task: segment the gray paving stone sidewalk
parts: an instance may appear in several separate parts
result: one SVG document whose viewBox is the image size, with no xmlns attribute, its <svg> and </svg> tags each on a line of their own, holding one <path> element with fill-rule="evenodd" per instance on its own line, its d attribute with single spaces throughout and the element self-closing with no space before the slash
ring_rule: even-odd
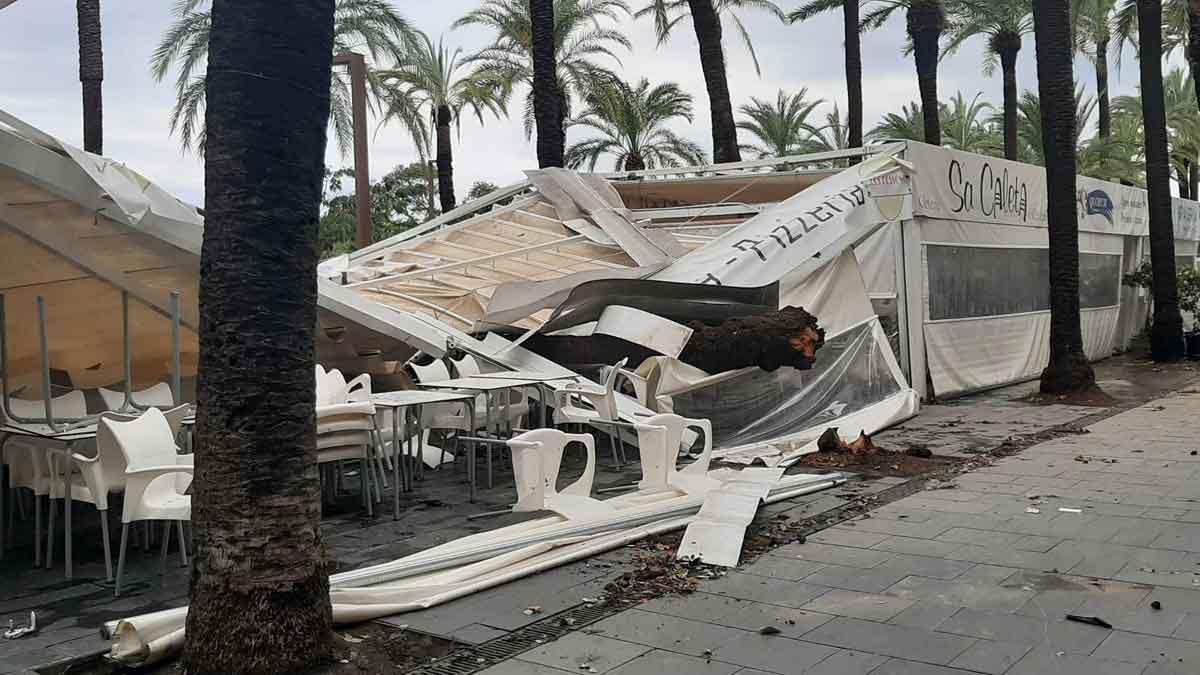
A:
<svg viewBox="0 0 1200 675">
<path fill-rule="evenodd" d="M 1088 433 L 1062 436 L 956 478 L 955 488 L 919 492 L 809 537 L 806 543 L 783 546 L 722 578 L 703 583 L 694 595 L 653 600 L 485 671 L 484 675 L 580 673 L 647 675 L 688 673 L 814 675 L 1072 675 L 1176 675 L 1200 673 L 1200 408 L 1200 391 L 1186 389 L 1089 425 Z M 1098 617 L 1113 625 L 1111 629 L 1066 620 L 1066 614 Z M 944 428 L 951 439 L 960 424 L 987 427 L 964 417 Z M 779 627 L 779 635 L 759 635 L 765 624 Z M 1070 412 L 1046 407 L 1034 414 Z"/>
</svg>

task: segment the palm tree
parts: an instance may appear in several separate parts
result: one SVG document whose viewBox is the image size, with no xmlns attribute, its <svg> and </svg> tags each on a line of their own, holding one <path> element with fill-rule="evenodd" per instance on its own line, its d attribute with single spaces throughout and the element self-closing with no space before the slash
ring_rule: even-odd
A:
<svg viewBox="0 0 1200 675">
<path fill-rule="evenodd" d="M 957 92 L 948 105 L 942 105 L 941 122 L 944 144 L 949 148 L 980 154 L 995 154 L 1001 143 L 995 128 L 987 115 L 995 109 L 992 104 L 980 100 L 982 93 L 978 93 L 968 102 L 961 92 Z"/>
<path fill-rule="evenodd" d="M 1148 198 L 1154 318 L 1151 334 L 1152 357 L 1157 361 L 1175 360 L 1183 356 L 1182 321 L 1179 309 L 1174 254 L 1174 240 L 1170 188 L 1170 160 L 1167 141 L 1167 128 L 1162 76 L 1162 0 L 1137 0 L 1140 84 L 1142 105 Z"/>
<path fill-rule="evenodd" d="M 983 74 L 992 75 L 998 58 L 1001 67 L 1003 82 L 1003 108 L 1002 125 L 1004 137 L 1004 157 L 1014 161 L 1018 158 L 1016 60 L 1025 34 L 1033 33 L 1030 5 L 1024 0 L 955 0 L 948 33 L 948 41 L 943 51 L 943 57 L 953 54 L 966 41 L 976 35 L 988 38 Z"/>
<path fill-rule="evenodd" d="M 1188 72 L 1181 68 L 1172 68 L 1162 80 L 1163 102 L 1167 128 L 1169 154 L 1172 168 L 1176 174 L 1181 196 L 1196 199 L 1196 192 L 1191 189 L 1192 178 L 1200 151 L 1200 119 L 1194 99 L 1194 83 Z M 1114 109 L 1118 115 L 1133 119 L 1140 128 L 1143 124 L 1143 102 L 1140 96 L 1119 96 L 1114 102 Z"/>
<path fill-rule="evenodd" d="M 968 102 L 961 92 L 957 92 L 948 104 L 939 104 L 939 126 L 945 130 L 943 137 L 944 145 L 954 149 L 981 154 L 993 154 L 999 146 L 998 134 L 985 115 L 994 107 L 989 103 L 980 100 L 982 93 L 978 93 Z M 900 113 L 887 113 L 880 123 L 869 132 L 868 137 L 878 140 L 900 139 L 921 141 L 924 137 L 925 121 L 922 106 L 914 102 L 903 106 Z"/>
<path fill-rule="evenodd" d="M 76 0 L 78 41 L 79 45 L 79 74 L 82 90 L 83 127 L 84 150 L 97 154 L 103 154 L 103 117 L 102 94 L 103 68 L 102 36 L 100 18 L 100 0 Z"/>
<path fill-rule="evenodd" d="M 1111 35 L 1110 27 L 1116 0 L 1072 0 L 1072 14 L 1075 24 L 1077 49 L 1087 55 L 1093 62 L 1095 70 L 1097 98 L 1099 115 L 1098 122 L 1098 135 L 1104 139 L 1110 136 L 1112 127 L 1108 81 L 1108 52 Z"/>
<path fill-rule="evenodd" d="M 331 658 L 332 640 L 328 579 L 329 563 L 321 543 L 319 485 L 315 449 L 314 380 L 318 224 L 330 103 L 329 88 L 334 38 L 334 0 L 280 3 L 275 0 L 214 0 L 207 100 L 206 217 L 200 267 L 200 354 L 197 399 L 195 480 L 192 485 L 193 562 L 184 660 L 187 672 L 195 674 L 308 672 Z"/>
<path fill-rule="evenodd" d="M 672 82 L 651 87 L 647 79 L 643 78 L 634 87 L 621 80 L 616 80 L 591 92 L 586 101 L 586 109 L 570 124 L 592 129 L 601 135 L 574 143 L 566 150 L 566 165 L 572 168 L 586 166 L 588 171 L 593 171 L 600 157 L 606 154 L 614 156 L 616 170 L 632 171 L 661 166 L 696 165 L 704 163 L 704 154 L 699 146 L 666 128 L 666 124 L 679 117 L 690 123 L 693 118 L 692 97 Z"/>
<path fill-rule="evenodd" d="M 553 0 L 529 0 L 531 50 L 533 77 L 533 85 L 531 89 L 535 119 L 537 123 L 537 149 L 539 168 L 552 167 L 562 167 L 564 162 L 565 134 L 563 123 L 565 116 L 564 94 L 559 85 L 555 58 L 556 44 Z"/>
<path fill-rule="evenodd" d="M 675 26 L 686 17 L 690 16 L 697 39 L 702 71 L 705 78 L 711 113 L 714 161 L 720 163 L 741 161 L 736 129 L 729 92 L 722 43 L 721 16 L 730 16 L 749 52 L 757 72 L 761 74 L 758 61 L 749 33 L 735 10 L 752 9 L 765 11 L 782 21 L 787 20 L 783 12 L 772 0 L 650 0 L 649 4 L 634 14 L 638 17 L 653 16 L 658 43 L 663 44 L 669 37 Z"/>
<path fill-rule="evenodd" d="M 1045 166 L 1045 147 L 1043 131 L 1043 111 L 1038 93 L 1026 90 L 1022 95 L 1018 103 L 1018 113 L 1017 134 L 1019 142 L 1018 158 L 1023 162 Z M 1074 135 L 1072 139 L 1073 145 L 1078 148 L 1083 142 L 1083 134 L 1096 107 L 1096 103 L 1094 99 L 1086 95 L 1083 89 L 1079 88 L 1075 92 L 1073 101 L 1074 119 Z"/>
<path fill-rule="evenodd" d="M 205 151 L 204 118 L 206 81 L 203 73 L 208 55 L 212 19 L 211 0 L 179 0 L 174 8 L 175 20 L 161 39 L 151 58 L 151 72 L 157 81 L 162 81 L 172 69 L 176 70 L 176 101 L 170 117 L 171 134 L 178 133 L 184 150 L 194 149 L 201 154 Z M 365 49 L 374 61 L 401 60 L 412 35 L 411 26 L 394 10 L 389 0 L 336 0 L 333 54 Z M 340 151 L 344 154 L 352 147 L 353 129 L 349 80 L 340 73 L 332 73 L 330 85 L 331 102 L 330 121 Z"/>
<path fill-rule="evenodd" d="M 1049 159 L 1046 169 L 1050 280 L 1050 355 L 1048 364 L 1041 374 L 1040 389 L 1046 393 L 1059 393 L 1089 389 L 1095 386 L 1095 375 L 1083 351 L 1080 318 L 1078 229 L 1076 209 L 1076 141 L 1073 69 L 1069 0 L 1033 0 L 1033 10 L 1040 108 L 1043 131 L 1043 156 Z"/>
<path fill-rule="evenodd" d="M 937 72 L 939 57 L 939 41 L 946 27 L 946 16 L 941 0 L 867 0 L 879 5 L 863 18 L 863 29 L 872 29 L 880 26 L 895 13 L 902 9 L 906 11 L 906 28 L 910 41 L 909 47 L 914 55 L 921 101 L 924 142 L 934 145 L 942 145 L 937 88 Z"/>
<path fill-rule="evenodd" d="M 854 145 L 848 125 L 841 118 L 839 110 L 835 104 L 832 112 L 826 113 L 824 125 L 814 130 L 812 140 L 815 152 L 825 152 L 848 149 L 854 147 L 861 147 L 861 134 L 858 145 Z"/>
<path fill-rule="evenodd" d="M 504 113 L 510 89 L 504 83 L 477 73 L 465 73 L 461 49 L 448 50 L 440 38 L 436 47 L 427 34 L 416 30 L 417 36 L 404 61 L 394 68 L 377 70 L 371 75 L 376 98 L 383 102 L 383 117 L 384 121 L 397 120 L 416 134 L 426 128 L 424 120 L 431 120 L 435 129 L 435 147 L 440 204 L 443 214 L 456 206 L 453 182 L 451 124 L 459 127 L 463 110 L 470 110 L 482 125 L 485 111 L 499 117 Z"/>
<path fill-rule="evenodd" d="M 599 64 L 599 59 L 610 59 L 619 64 L 619 49 L 629 50 L 633 45 L 621 31 L 602 25 L 607 21 L 616 21 L 630 10 L 623 0 L 554 0 L 552 18 L 553 24 L 555 73 L 561 98 L 560 125 L 571 113 L 572 97 L 581 100 L 598 84 L 616 78 L 615 73 Z M 534 83 L 534 42 L 529 0 L 484 0 L 482 5 L 456 21 L 453 28 L 474 25 L 495 30 L 494 42 L 471 56 L 467 60 L 477 66 L 481 76 L 502 81 L 512 88 L 521 85 L 528 89 L 524 117 L 526 137 L 531 137 L 535 126 Z M 535 0 L 540 5 L 545 0 Z"/>
<path fill-rule="evenodd" d="M 867 137 L 873 140 L 901 140 L 924 141 L 924 120 L 920 103 L 913 102 L 903 105 L 899 113 L 886 113 L 878 124 L 867 133 Z"/>
<path fill-rule="evenodd" d="M 788 20 L 793 23 L 807 20 L 821 13 L 841 8 L 843 18 L 844 50 L 844 66 L 847 90 L 847 131 L 849 147 L 861 147 L 863 139 L 861 29 L 859 16 L 860 0 L 811 0 L 788 15 Z"/>
<path fill-rule="evenodd" d="M 814 138 L 817 131 L 807 120 L 818 106 L 824 103 L 823 99 L 805 100 L 807 89 L 805 88 L 790 96 L 782 90 L 778 90 L 776 102 L 770 102 L 752 97 L 750 103 L 739 106 L 739 112 L 748 118 L 737 123 L 738 128 L 748 132 L 757 140 L 757 144 L 741 146 L 743 150 L 753 153 L 759 158 L 778 157 L 817 151 L 818 143 Z"/>
</svg>

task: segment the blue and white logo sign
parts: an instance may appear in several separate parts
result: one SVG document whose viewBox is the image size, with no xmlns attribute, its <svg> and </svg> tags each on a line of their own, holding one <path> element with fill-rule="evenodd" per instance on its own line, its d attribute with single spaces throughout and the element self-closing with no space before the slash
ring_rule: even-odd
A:
<svg viewBox="0 0 1200 675">
<path fill-rule="evenodd" d="M 1106 192 L 1097 188 L 1085 194 L 1084 205 L 1086 215 L 1102 215 L 1111 225 L 1113 222 L 1113 214 L 1114 204 L 1112 200 Z"/>
</svg>

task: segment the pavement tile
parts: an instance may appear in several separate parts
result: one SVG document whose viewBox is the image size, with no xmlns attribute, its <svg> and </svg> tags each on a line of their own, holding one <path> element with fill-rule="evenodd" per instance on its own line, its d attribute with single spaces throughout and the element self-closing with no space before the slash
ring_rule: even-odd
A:
<svg viewBox="0 0 1200 675">
<path fill-rule="evenodd" d="M 1158 610 L 1152 609 L 1148 603 L 1131 604 L 1127 601 L 1123 602 L 1108 595 L 1099 595 L 1088 599 L 1071 613 L 1086 616 L 1098 616 L 1109 622 L 1117 630 L 1167 637 L 1177 637 L 1194 640 L 1200 637 L 1179 634 L 1178 629 L 1185 620 L 1186 614 L 1168 607 Z"/>
<path fill-rule="evenodd" d="M 1012 546 L 1019 550 L 1039 552 L 1046 552 L 1055 546 L 1063 542 L 1063 538 L 1034 535 L 1024 535 L 1013 543 Z"/>
<path fill-rule="evenodd" d="M 893 658 L 874 670 L 870 671 L 871 675 L 972 675 L 969 671 L 925 663 Z"/>
<path fill-rule="evenodd" d="M 866 652 L 838 649 L 835 653 L 819 663 L 805 671 L 802 675 L 866 675 L 886 661 L 887 657 Z"/>
<path fill-rule="evenodd" d="M 1045 621 L 1031 617 L 1000 612 L 990 612 L 964 608 L 938 625 L 936 631 L 990 640 L 1003 640 L 1031 645 L 1047 643 L 1062 651 L 1089 654 L 1111 634 L 1107 629 L 1078 623 L 1058 620 Z"/>
<path fill-rule="evenodd" d="M 960 580 L 945 581 L 913 576 L 909 576 L 886 590 L 888 594 L 915 600 L 927 599 L 947 605 L 1011 612 L 1018 610 L 1036 593 L 1031 590 L 1027 590 L 1001 587 L 994 584 L 967 583 Z"/>
<path fill-rule="evenodd" d="M 1191 664 L 1195 672 L 1200 673 L 1200 642 L 1138 634 L 1121 631 L 1113 631 L 1092 654 L 1098 658 L 1119 659 L 1147 664 L 1153 659 L 1174 661 Z"/>
<path fill-rule="evenodd" d="M 1007 675 L 1141 675 L 1144 664 L 1070 653 L 1050 647 L 1041 647 L 1033 649 L 1004 674 Z"/>
<path fill-rule="evenodd" d="M 734 572 L 730 572 L 721 578 L 704 584 L 703 589 L 707 592 L 734 598 L 749 600 L 788 607 L 798 608 L 814 598 L 826 592 L 829 588 L 803 582 L 794 582 Z"/>
<path fill-rule="evenodd" d="M 614 668 L 650 651 L 650 647 L 592 634 L 573 632 L 550 643 L 524 653 L 519 657 L 521 660 L 570 671 L 586 670 L 590 672 L 606 673 Z"/>
<path fill-rule="evenodd" d="M 647 612 L 633 609 L 603 620 L 587 628 L 586 632 L 681 653 L 699 656 L 707 650 L 714 650 L 721 645 L 744 635 L 744 631 L 708 623 Z"/>
<path fill-rule="evenodd" d="M 562 675 L 566 671 L 518 659 L 510 659 L 480 672 L 476 675 Z"/>
<path fill-rule="evenodd" d="M 779 629 L 781 635 L 788 637 L 799 637 L 817 627 L 835 618 L 830 614 L 784 607 L 756 602 L 750 602 L 740 611 L 722 617 L 719 621 L 721 625 L 744 630 L 757 631 L 766 626 L 772 626 Z"/>
<path fill-rule="evenodd" d="M 828 565 L 804 578 L 804 583 L 830 587 L 865 592 L 880 592 L 908 576 L 908 572 L 878 567 L 869 569 L 865 569 L 832 565 Z"/>
<path fill-rule="evenodd" d="M 455 640 L 466 643 L 473 644 L 479 644 L 509 634 L 505 631 L 480 624 L 471 624 L 452 631 L 449 636 Z"/>
<path fill-rule="evenodd" d="M 815 533 L 808 537 L 809 541 L 826 544 L 864 548 L 869 548 L 888 538 L 888 534 L 869 532 L 843 526 L 838 526 Z"/>
<path fill-rule="evenodd" d="M 683 655 L 661 650 L 655 650 L 636 658 L 611 671 L 609 675 L 730 675 L 742 669 L 737 665 Z"/>
<path fill-rule="evenodd" d="M 892 553 L 888 552 L 847 546 L 825 544 L 817 542 L 809 541 L 804 544 L 789 544 L 773 551 L 770 555 L 788 557 L 816 563 L 831 564 L 862 568 L 871 568 L 893 557 Z"/>
<path fill-rule="evenodd" d="M 1014 642 L 981 639 L 957 657 L 950 665 L 968 670 L 977 671 L 991 675 L 1001 675 L 1030 651 L 1030 645 Z"/>
<path fill-rule="evenodd" d="M 935 538 L 939 541 L 966 544 L 974 544 L 984 546 L 1011 546 L 1023 538 L 1022 534 L 984 530 L 961 527 L 956 527 L 946 530 Z"/>
<path fill-rule="evenodd" d="M 907 575 L 914 575 L 931 578 L 944 579 L 954 579 L 973 567 L 972 563 L 954 560 L 947 560 L 926 555 L 899 554 L 872 569 L 903 572 Z"/>
<path fill-rule="evenodd" d="M 805 635 L 805 640 L 844 648 L 871 652 L 888 656 L 924 661 L 930 663 L 947 664 L 968 648 L 975 640 L 971 638 L 938 633 L 905 626 L 879 623 L 843 617 L 829 622 Z"/>
<path fill-rule="evenodd" d="M 948 542 L 917 538 L 893 536 L 878 543 L 873 548 L 878 550 L 930 556 L 944 556 L 949 553 L 960 548 L 961 544 L 954 542 Z"/>
<path fill-rule="evenodd" d="M 827 614 L 879 621 L 887 621 L 914 604 L 913 600 L 890 596 L 838 589 L 834 589 L 803 606 L 806 609 Z"/>
<path fill-rule="evenodd" d="M 725 617 L 738 612 L 752 604 L 750 601 L 704 592 L 695 592 L 690 594 L 666 596 L 650 600 L 640 605 L 637 609 L 673 616 L 721 624 Z"/>
<path fill-rule="evenodd" d="M 764 636 L 757 633 L 748 633 L 730 642 L 725 643 L 713 651 L 713 659 L 725 662 L 778 673 L 790 674 L 800 672 L 834 654 L 837 650 L 829 646 L 778 636 Z"/>
<path fill-rule="evenodd" d="M 890 619 L 888 623 L 932 630 L 938 624 L 959 610 L 959 606 L 951 604 L 945 604 L 933 599 L 922 599 Z"/>
<path fill-rule="evenodd" d="M 738 570 L 750 574 L 794 581 L 799 580 L 823 568 L 825 564 L 811 561 L 772 555 L 763 555 L 753 563 Z"/>
</svg>

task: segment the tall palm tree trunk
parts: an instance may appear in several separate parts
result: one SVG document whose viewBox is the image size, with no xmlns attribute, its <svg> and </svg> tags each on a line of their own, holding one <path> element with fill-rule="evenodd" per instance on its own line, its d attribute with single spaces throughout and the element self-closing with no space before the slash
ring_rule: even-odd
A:
<svg viewBox="0 0 1200 675">
<path fill-rule="evenodd" d="M 436 161 L 440 203 L 443 214 L 456 207 L 456 201 L 454 192 L 453 177 L 451 136 L 451 112 L 449 106 L 441 105 L 436 108 Z"/>
<path fill-rule="evenodd" d="M 1183 357 L 1182 320 L 1179 312 L 1170 188 L 1170 169 L 1162 72 L 1161 44 L 1162 9 L 1160 0 L 1137 0 L 1140 82 L 1143 117 L 1149 214 L 1149 233 L 1151 253 L 1154 320 L 1151 332 L 1152 357 L 1157 361 L 1169 361 Z"/>
<path fill-rule="evenodd" d="M 923 114 L 925 143 L 941 146 L 940 109 L 937 90 L 937 76 L 939 45 L 940 37 L 945 27 L 945 15 L 940 0 L 913 0 L 907 11 L 907 31 L 913 42 L 915 62 Z"/>
<path fill-rule="evenodd" d="M 722 47 L 722 34 L 720 20 L 714 8 L 712 0 L 687 0 L 697 38 L 702 69 L 705 79 L 710 105 L 713 141 L 713 157 L 715 163 L 741 162 L 734 117 L 728 87 L 726 70 Z"/>
<path fill-rule="evenodd" d="M 102 94 L 103 68 L 102 35 L 100 18 L 100 0 L 76 0 L 77 16 L 77 28 L 79 48 L 79 74 L 82 90 L 83 127 L 84 149 L 95 154 L 103 154 L 103 117 Z"/>
<path fill-rule="evenodd" d="M 1179 187 L 1179 197 L 1185 199 L 1190 199 L 1194 198 L 1190 190 L 1190 184 L 1189 179 L 1191 172 L 1192 163 L 1184 158 L 1182 165 L 1177 168 L 1177 176 L 1176 180 Z"/>
<path fill-rule="evenodd" d="M 564 106 L 558 81 L 555 59 L 554 11 L 553 0 L 529 0 L 532 34 L 533 84 L 534 115 L 536 124 L 538 162 L 540 168 L 564 166 L 565 133 L 563 128 Z"/>
<path fill-rule="evenodd" d="M 1189 162 L 1188 181 L 1190 198 L 1194 200 L 1200 200 L 1200 165 L 1195 161 Z"/>
<path fill-rule="evenodd" d="M 317 236 L 330 101 L 334 0 L 279 3 L 274 0 L 214 0 L 208 69 L 205 173 L 206 219 L 201 257 L 198 404 L 193 492 L 194 557 L 185 647 L 186 670 L 192 674 L 301 672 L 330 657 L 332 641 L 327 559 L 320 535 L 320 491 L 315 444 L 314 334 L 316 323 Z"/>
<path fill-rule="evenodd" d="M 1109 138 L 1111 134 L 1111 112 L 1108 79 L 1108 70 L 1107 51 L 1110 42 L 1106 31 L 1102 38 L 1097 40 L 1095 46 L 1096 51 L 1095 64 L 1098 116 L 1098 133 L 1101 138 Z"/>
<path fill-rule="evenodd" d="M 1188 20 L 1188 33 L 1187 56 L 1191 71 L 1198 106 L 1200 106 L 1200 0 L 1188 0 L 1187 4 Z"/>
<path fill-rule="evenodd" d="M 1003 123 L 1004 155 L 1006 159 L 1017 161 L 1017 133 L 1018 129 L 1017 112 L 1018 103 L 1017 98 L 1016 63 L 1022 39 L 1019 34 L 1004 33 L 995 37 L 994 46 L 1000 57 L 1003 83 Z"/>
<path fill-rule="evenodd" d="M 847 138 L 849 147 L 854 148 L 861 147 L 863 143 L 863 106 L 861 40 L 859 12 L 859 0 L 842 0 L 845 44 L 845 74 L 847 86 Z"/>
<path fill-rule="evenodd" d="M 1054 393 L 1082 390 L 1094 386 L 1095 377 L 1083 351 L 1080 318 L 1078 231 L 1076 200 L 1075 114 L 1071 32 L 1068 0 L 1034 0 L 1033 8 L 1043 147 L 1046 159 L 1051 318 L 1049 363 L 1041 375 L 1040 387 L 1043 392 Z"/>
</svg>

